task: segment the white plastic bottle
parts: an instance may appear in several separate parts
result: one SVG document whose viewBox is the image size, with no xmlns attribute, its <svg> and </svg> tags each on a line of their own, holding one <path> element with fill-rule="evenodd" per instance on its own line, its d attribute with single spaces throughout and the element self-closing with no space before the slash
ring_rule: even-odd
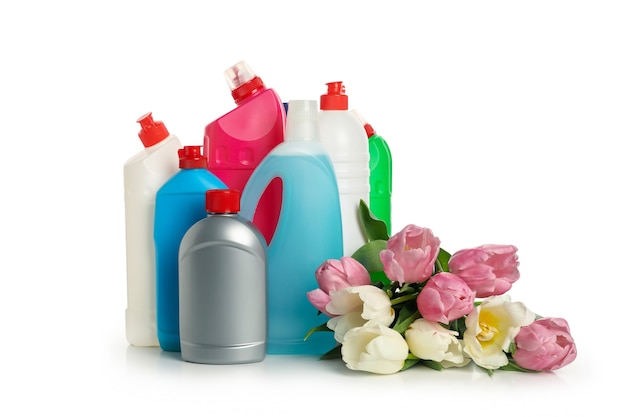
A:
<svg viewBox="0 0 626 417">
<path fill-rule="evenodd" d="M 350 256 L 367 241 L 358 217 L 359 204 L 361 199 L 369 205 L 370 184 L 369 179 L 369 145 L 367 135 L 360 121 L 353 112 L 348 110 L 348 99 L 342 81 L 327 83 L 328 92 L 320 97 L 320 111 L 318 117 L 319 138 L 330 156 L 335 172 L 339 190 L 342 221 L 344 256 Z"/>
<path fill-rule="evenodd" d="M 154 238 L 154 214 L 156 193 L 161 186 L 179 170 L 178 149 L 182 148 L 180 141 L 175 135 L 170 135 L 163 122 L 153 120 L 151 112 L 136 120 L 141 126 L 139 136 L 145 148 L 129 159 L 124 166 L 124 189 L 126 241 L 127 289 L 126 329 L 126 340 L 133 346 L 159 346 L 156 329 L 156 268 Z"/>
</svg>

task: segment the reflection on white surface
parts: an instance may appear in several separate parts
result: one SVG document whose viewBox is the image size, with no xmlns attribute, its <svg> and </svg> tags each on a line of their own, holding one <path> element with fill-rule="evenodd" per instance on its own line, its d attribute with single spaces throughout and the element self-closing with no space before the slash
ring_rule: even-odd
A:
<svg viewBox="0 0 626 417">
<path fill-rule="evenodd" d="M 305 411 L 314 403 L 336 403 L 332 409 L 361 410 L 386 410 L 398 407 L 401 401 L 403 408 L 418 400 L 420 412 L 441 410 L 441 407 L 459 410 L 471 404 L 512 411 L 521 406 L 531 411 L 563 411 L 584 400 L 576 392 L 585 385 L 580 373 L 583 363 L 576 363 L 560 372 L 540 373 L 497 372 L 492 376 L 474 366 L 436 371 L 423 367 L 417 367 L 392 375 L 378 375 L 348 370 L 341 360 L 321 360 L 312 356 L 284 356 L 270 355 L 262 362 L 251 364 L 225 365 L 211 365 L 187 363 L 182 360 L 179 353 L 163 352 L 156 348 L 139 348 L 127 346 L 125 361 L 126 382 L 132 389 L 153 397 L 155 410 L 170 406 L 188 410 L 227 410 L 234 407 L 240 410 L 257 410 L 261 408 L 288 412 Z M 465 414 L 470 415 L 480 410 L 469 408 Z M 130 402 L 137 402 L 133 395 Z"/>
<path fill-rule="evenodd" d="M 483 370 L 471 364 L 463 368 L 452 368 L 441 371 L 436 371 L 425 367 L 417 366 L 408 370 L 391 375 L 379 375 L 349 370 L 341 360 L 320 360 L 317 356 L 299 355 L 268 355 L 263 362 L 247 364 L 225 365 L 195 364 L 183 361 L 179 352 L 165 352 L 157 348 L 148 348 L 129 346 L 126 349 L 126 371 L 128 376 L 139 377 L 149 375 L 158 378 L 195 378 L 220 378 L 224 381 L 235 380 L 242 376 L 249 378 L 267 378 L 271 380 L 282 381 L 307 374 L 311 376 L 320 377 L 337 382 L 349 379 L 351 384 L 358 384 L 360 380 L 382 379 L 387 383 L 395 381 L 415 381 L 411 383 L 427 382 L 431 386 L 439 384 L 449 385 L 475 383 L 493 384 L 494 388 L 500 386 L 530 387 L 539 384 L 548 384 L 552 387 L 566 387 L 568 382 L 559 375 L 567 368 L 556 372 L 528 373 L 497 371 L 491 377 Z"/>
</svg>

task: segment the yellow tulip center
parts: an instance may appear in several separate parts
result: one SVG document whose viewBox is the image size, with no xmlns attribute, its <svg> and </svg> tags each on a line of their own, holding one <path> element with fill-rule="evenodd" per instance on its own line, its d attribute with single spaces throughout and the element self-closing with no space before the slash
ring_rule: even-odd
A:
<svg viewBox="0 0 626 417">
<path fill-rule="evenodd" d="M 479 317 L 479 324 L 480 332 L 477 336 L 478 341 L 482 343 L 493 342 L 499 332 L 500 324 L 500 320 L 498 316 L 493 311 L 487 310 L 482 310 Z"/>
<path fill-rule="evenodd" d="M 481 321 L 480 323 L 479 321 L 479 326 L 481 330 L 479 334 L 477 335 L 477 339 L 481 342 L 488 342 L 492 340 L 498 332 L 497 328 L 487 323 Z"/>
</svg>

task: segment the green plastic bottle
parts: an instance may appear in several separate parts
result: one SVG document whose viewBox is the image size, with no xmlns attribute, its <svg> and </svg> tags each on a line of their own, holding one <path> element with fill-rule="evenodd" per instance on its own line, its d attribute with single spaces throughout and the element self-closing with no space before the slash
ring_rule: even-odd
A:
<svg viewBox="0 0 626 417">
<path fill-rule="evenodd" d="M 369 158 L 370 180 L 370 210 L 378 219 L 384 221 L 387 227 L 388 233 L 392 234 L 391 213 L 392 175 L 392 157 L 390 149 L 385 139 L 378 134 L 373 128 L 356 110 L 351 110 L 362 123 L 368 137 L 370 160 Z"/>
</svg>

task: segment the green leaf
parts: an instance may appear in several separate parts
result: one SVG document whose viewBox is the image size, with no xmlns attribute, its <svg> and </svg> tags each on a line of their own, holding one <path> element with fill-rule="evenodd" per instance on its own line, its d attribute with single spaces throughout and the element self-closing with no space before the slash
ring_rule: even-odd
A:
<svg viewBox="0 0 626 417">
<path fill-rule="evenodd" d="M 341 358 L 341 349 L 342 345 L 339 344 L 321 356 L 320 359 L 323 360 L 336 359 Z"/>
<path fill-rule="evenodd" d="M 425 360 L 421 362 L 423 365 L 434 370 L 440 371 L 444 369 L 444 368 L 441 364 L 441 363 L 429 360 Z"/>
<path fill-rule="evenodd" d="M 381 250 L 386 249 L 386 240 L 375 240 L 365 244 L 355 251 L 352 257 L 362 264 L 370 274 L 378 272 L 383 272 L 384 268 L 379 255 Z"/>
<path fill-rule="evenodd" d="M 323 324 L 322 324 L 309 330 L 306 335 L 305 334 L 304 341 L 305 341 L 314 333 L 320 331 L 333 331 L 327 327 L 326 323 L 325 323 Z"/>
<path fill-rule="evenodd" d="M 386 224 L 382 221 L 375 218 L 371 212 L 367 204 L 361 199 L 360 201 L 358 214 L 360 222 L 363 228 L 368 241 L 381 240 L 389 240 L 389 235 Z"/>
<path fill-rule="evenodd" d="M 497 369 L 507 371 L 508 371 L 531 373 L 537 373 L 541 371 L 539 371 L 529 370 L 521 367 L 512 361 L 509 361 L 509 363 Z"/>
<path fill-rule="evenodd" d="M 449 268 L 448 263 L 451 256 L 451 254 L 446 251 L 442 248 L 439 248 L 439 251 L 436 262 L 436 266 L 437 272 L 449 272 Z"/>
<path fill-rule="evenodd" d="M 451 330 L 458 332 L 458 338 L 462 338 L 464 333 L 467 329 L 465 322 L 465 316 L 461 317 L 461 318 L 451 321 L 448 327 Z"/>
<path fill-rule="evenodd" d="M 378 271 L 374 272 L 370 272 L 370 278 L 373 283 L 380 283 L 387 284 L 391 282 L 387 277 L 384 271 Z"/>
<path fill-rule="evenodd" d="M 399 312 L 397 318 L 397 323 L 403 321 L 404 321 L 416 313 L 416 306 L 414 306 L 404 305 L 400 311 Z"/>
<path fill-rule="evenodd" d="M 484 370 L 489 376 L 493 376 L 494 372 L 495 373 L 493 369 L 489 369 L 478 366 L 478 368 Z"/>
<path fill-rule="evenodd" d="M 418 359 L 406 359 L 404 364 L 402 368 L 401 367 L 401 371 L 403 371 L 412 367 L 418 364 L 421 361 Z"/>
</svg>

